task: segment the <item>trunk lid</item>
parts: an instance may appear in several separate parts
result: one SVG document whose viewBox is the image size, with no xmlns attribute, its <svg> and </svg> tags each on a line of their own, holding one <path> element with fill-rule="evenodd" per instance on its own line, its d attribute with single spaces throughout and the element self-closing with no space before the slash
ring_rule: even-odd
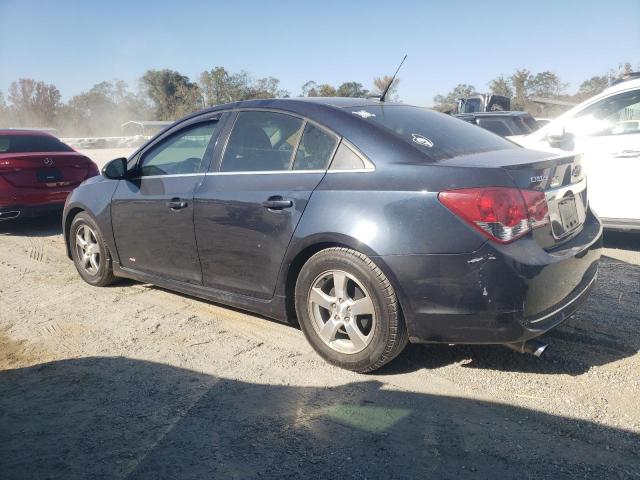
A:
<svg viewBox="0 0 640 480">
<path fill-rule="evenodd" d="M 534 231 L 534 237 L 544 247 L 552 247 L 570 238 L 581 230 L 586 218 L 588 208 L 587 181 L 580 154 L 559 157 L 555 156 L 534 163 L 510 165 L 504 167 L 519 188 L 544 192 L 549 211 L 550 223 Z"/>
<path fill-rule="evenodd" d="M 588 211 L 587 180 L 580 155 L 559 156 L 552 154 L 524 149 L 510 149 L 463 156 L 439 161 L 442 165 L 490 168 L 500 168 L 505 170 L 517 188 L 544 192 L 549 211 L 550 222 L 533 230 L 534 239 L 544 248 L 552 248 L 571 238 L 581 230 Z"/>
<path fill-rule="evenodd" d="M 44 189 L 57 187 L 76 186 L 86 179 L 89 175 L 92 164 L 88 158 L 77 152 L 66 152 L 30 153 L 8 153 L 0 154 L 0 174 L 7 182 L 16 187 L 31 188 L 40 188 Z"/>
</svg>

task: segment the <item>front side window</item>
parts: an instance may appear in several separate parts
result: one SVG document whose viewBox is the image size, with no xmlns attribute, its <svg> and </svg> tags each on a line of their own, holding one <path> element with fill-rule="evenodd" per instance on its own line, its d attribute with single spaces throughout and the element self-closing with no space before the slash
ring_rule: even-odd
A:
<svg viewBox="0 0 640 480">
<path fill-rule="evenodd" d="M 201 123 L 188 127 L 155 146 L 143 155 L 140 171 L 141 176 L 169 175 L 198 173 L 202 171 L 204 156 L 211 139 L 218 127 L 218 122 L 211 122 L 207 123 Z"/>
<path fill-rule="evenodd" d="M 601 100 L 585 109 L 570 120 L 564 130 L 578 137 L 587 136 L 615 135 L 634 133 L 640 133 L 640 90 L 635 90 L 614 95 Z"/>
<path fill-rule="evenodd" d="M 240 112 L 228 141 L 219 171 L 226 172 L 276 171 L 284 171 L 290 169 L 294 153 L 302 132 L 303 120 L 289 115 L 272 112 L 257 111 L 253 112 Z"/>
<path fill-rule="evenodd" d="M 295 170 L 322 170 L 326 169 L 330 160 L 333 155 L 337 142 L 337 138 L 332 135 L 309 123 L 306 126 L 295 157 L 293 168 Z"/>
</svg>

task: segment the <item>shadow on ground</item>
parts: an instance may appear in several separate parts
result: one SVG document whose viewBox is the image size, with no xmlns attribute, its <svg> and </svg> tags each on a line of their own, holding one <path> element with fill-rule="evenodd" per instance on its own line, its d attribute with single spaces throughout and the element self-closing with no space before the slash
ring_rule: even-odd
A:
<svg viewBox="0 0 640 480">
<path fill-rule="evenodd" d="M 604 236 L 604 246 L 607 248 L 613 248 L 637 251 L 640 251 L 640 232 L 623 232 L 605 231 Z"/>
<path fill-rule="evenodd" d="M 629 478 L 640 472 L 639 436 L 626 431 L 500 404 L 382 389 L 377 381 L 364 381 L 333 388 L 310 388 L 254 384 L 218 378 L 157 363 L 121 358 L 97 357 L 62 361 L 0 372 L 0 477 L 4 479 L 45 478 L 196 478 L 420 478 Z"/>
<path fill-rule="evenodd" d="M 44 216 L 20 218 L 13 220 L 0 221 L 0 236 L 7 235 L 11 236 L 34 237 L 44 237 L 57 235 L 62 233 L 62 211 Z"/>
</svg>

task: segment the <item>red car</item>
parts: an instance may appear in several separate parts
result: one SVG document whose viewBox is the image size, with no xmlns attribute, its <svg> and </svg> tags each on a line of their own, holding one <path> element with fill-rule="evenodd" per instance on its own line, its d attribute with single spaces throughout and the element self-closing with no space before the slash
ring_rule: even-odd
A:
<svg viewBox="0 0 640 480">
<path fill-rule="evenodd" d="M 10 129 L 0 131 L 0 221 L 19 217 L 32 216 L 62 209 L 69 193 L 84 180 L 99 174 L 97 165 L 87 157 L 74 150 L 52 135 L 41 131 Z"/>
</svg>

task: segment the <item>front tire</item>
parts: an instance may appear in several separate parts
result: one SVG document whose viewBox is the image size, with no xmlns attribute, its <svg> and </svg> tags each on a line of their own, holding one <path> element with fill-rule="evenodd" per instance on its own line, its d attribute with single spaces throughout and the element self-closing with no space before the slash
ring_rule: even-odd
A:
<svg viewBox="0 0 640 480">
<path fill-rule="evenodd" d="M 296 282 L 295 299 L 296 313 L 305 336 L 318 354 L 331 364 L 361 373 L 371 372 L 383 366 L 397 356 L 404 348 L 408 341 L 407 331 L 393 287 L 382 271 L 364 254 L 348 248 L 330 248 L 318 252 L 305 263 Z"/>
<path fill-rule="evenodd" d="M 79 213 L 73 220 L 70 229 L 70 234 L 69 239 L 71 246 L 72 257 L 76 268 L 81 277 L 89 284 L 100 287 L 109 285 L 115 282 L 116 278 L 113 273 L 111 257 L 98 226 L 92 218 L 86 213 Z"/>
</svg>

